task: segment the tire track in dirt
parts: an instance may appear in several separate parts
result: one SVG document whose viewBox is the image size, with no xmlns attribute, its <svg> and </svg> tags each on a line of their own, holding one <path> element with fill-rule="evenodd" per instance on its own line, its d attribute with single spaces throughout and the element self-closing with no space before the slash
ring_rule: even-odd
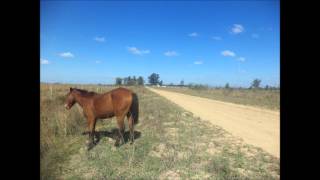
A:
<svg viewBox="0 0 320 180">
<path fill-rule="evenodd" d="M 220 126 L 232 134 L 241 138 L 247 143 L 261 148 L 267 152 L 279 158 L 280 156 L 280 115 L 279 111 L 274 111 L 255 107 L 235 104 L 199 97 L 161 90 L 150 88 L 148 86 L 148 89 L 172 101 L 178 105 L 193 113 L 195 115 L 216 125 Z"/>
</svg>

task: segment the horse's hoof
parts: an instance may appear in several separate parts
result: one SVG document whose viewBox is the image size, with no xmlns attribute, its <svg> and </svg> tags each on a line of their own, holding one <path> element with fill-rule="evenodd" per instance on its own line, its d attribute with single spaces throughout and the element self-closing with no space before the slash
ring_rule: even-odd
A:
<svg viewBox="0 0 320 180">
<path fill-rule="evenodd" d="M 119 147 L 121 147 L 119 146 L 123 144 L 123 142 L 122 144 L 120 140 L 120 142 L 118 141 L 117 140 L 114 144 L 114 146 Z"/>
<path fill-rule="evenodd" d="M 115 142 L 114 146 L 117 147 L 121 146 L 120 145 L 120 143 L 119 142 Z"/>
<path fill-rule="evenodd" d="M 87 149 L 88 151 L 92 149 L 94 146 L 94 145 L 95 144 L 91 143 L 87 145 Z"/>
</svg>

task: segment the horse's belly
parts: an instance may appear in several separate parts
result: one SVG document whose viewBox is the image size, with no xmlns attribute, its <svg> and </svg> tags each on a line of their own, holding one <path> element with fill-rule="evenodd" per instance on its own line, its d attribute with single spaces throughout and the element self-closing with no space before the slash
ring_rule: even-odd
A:
<svg viewBox="0 0 320 180">
<path fill-rule="evenodd" d="M 106 118 L 110 118 L 114 116 L 114 113 L 102 113 L 104 114 L 100 114 L 98 117 L 98 118 L 102 118 L 102 119 Z"/>
</svg>

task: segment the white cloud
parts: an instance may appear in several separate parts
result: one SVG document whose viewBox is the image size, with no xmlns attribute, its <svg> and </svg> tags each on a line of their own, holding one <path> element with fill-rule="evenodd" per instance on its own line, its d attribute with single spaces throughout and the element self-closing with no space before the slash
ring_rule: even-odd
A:
<svg viewBox="0 0 320 180">
<path fill-rule="evenodd" d="M 96 61 L 95 62 L 95 63 L 100 64 L 102 62 L 98 60 Z"/>
<path fill-rule="evenodd" d="M 65 52 L 58 54 L 62 57 L 67 58 L 72 58 L 75 56 L 70 52 Z"/>
<path fill-rule="evenodd" d="M 103 37 L 95 37 L 94 40 L 98 42 L 105 42 L 105 38 Z"/>
<path fill-rule="evenodd" d="M 255 34 L 255 33 L 251 35 L 251 37 L 256 39 L 259 38 L 259 34 Z"/>
<path fill-rule="evenodd" d="M 192 32 L 194 33 L 191 33 L 187 36 L 193 37 L 197 37 L 198 35 L 198 33 L 196 32 Z"/>
<path fill-rule="evenodd" d="M 231 33 L 234 34 L 238 34 L 243 32 L 244 31 L 244 27 L 240 24 L 234 24 L 231 30 Z"/>
<path fill-rule="evenodd" d="M 244 57 L 240 57 L 236 59 L 239 61 L 242 62 L 246 61 L 245 60 L 245 58 Z"/>
<path fill-rule="evenodd" d="M 213 38 L 212 36 L 212 39 L 217 40 L 222 40 L 222 38 L 218 36 L 214 36 Z"/>
<path fill-rule="evenodd" d="M 178 56 L 179 54 L 177 52 L 173 51 L 168 51 L 163 54 L 166 56 L 170 56 L 168 57 L 174 56 Z"/>
<path fill-rule="evenodd" d="M 134 47 L 128 47 L 128 51 L 132 53 L 133 54 L 138 55 L 149 54 L 150 52 L 150 50 L 139 50 L 138 48 Z"/>
<path fill-rule="evenodd" d="M 229 50 L 225 50 L 220 53 L 224 56 L 229 56 L 233 57 L 237 55 L 233 52 Z"/>
<path fill-rule="evenodd" d="M 234 59 L 241 62 L 245 62 L 246 58 L 244 57 L 237 57 L 235 53 L 235 52 L 229 50 L 225 50 L 221 52 L 221 55 L 225 56 L 229 56 L 237 59 Z"/>
<path fill-rule="evenodd" d="M 50 64 L 50 61 L 46 59 L 40 59 L 40 63 L 43 64 Z"/>
<path fill-rule="evenodd" d="M 203 61 L 195 61 L 194 63 L 195 65 L 199 65 L 203 64 Z"/>
</svg>

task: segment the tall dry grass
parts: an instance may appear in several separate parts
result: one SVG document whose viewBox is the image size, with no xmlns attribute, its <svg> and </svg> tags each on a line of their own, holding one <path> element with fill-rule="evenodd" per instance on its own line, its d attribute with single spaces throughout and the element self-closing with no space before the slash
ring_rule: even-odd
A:
<svg viewBox="0 0 320 180">
<path fill-rule="evenodd" d="M 57 163 L 55 161 L 63 161 L 65 157 L 58 154 L 63 153 L 61 149 L 69 140 L 71 136 L 79 136 L 85 129 L 86 125 L 86 121 L 82 114 L 82 110 L 78 105 L 70 110 L 66 110 L 64 106 L 66 95 L 69 91 L 69 87 L 75 87 L 91 91 L 102 92 L 110 90 L 112 87 L 101 86 L 85 85 L 65 85 L 41 84 L 40 87 L 40 152 L 41 164 L 42 162 L 41 169 L 42 174 L 49 174 L 44 171 L 50 171 L 49 167 Z"/>
</svg>

